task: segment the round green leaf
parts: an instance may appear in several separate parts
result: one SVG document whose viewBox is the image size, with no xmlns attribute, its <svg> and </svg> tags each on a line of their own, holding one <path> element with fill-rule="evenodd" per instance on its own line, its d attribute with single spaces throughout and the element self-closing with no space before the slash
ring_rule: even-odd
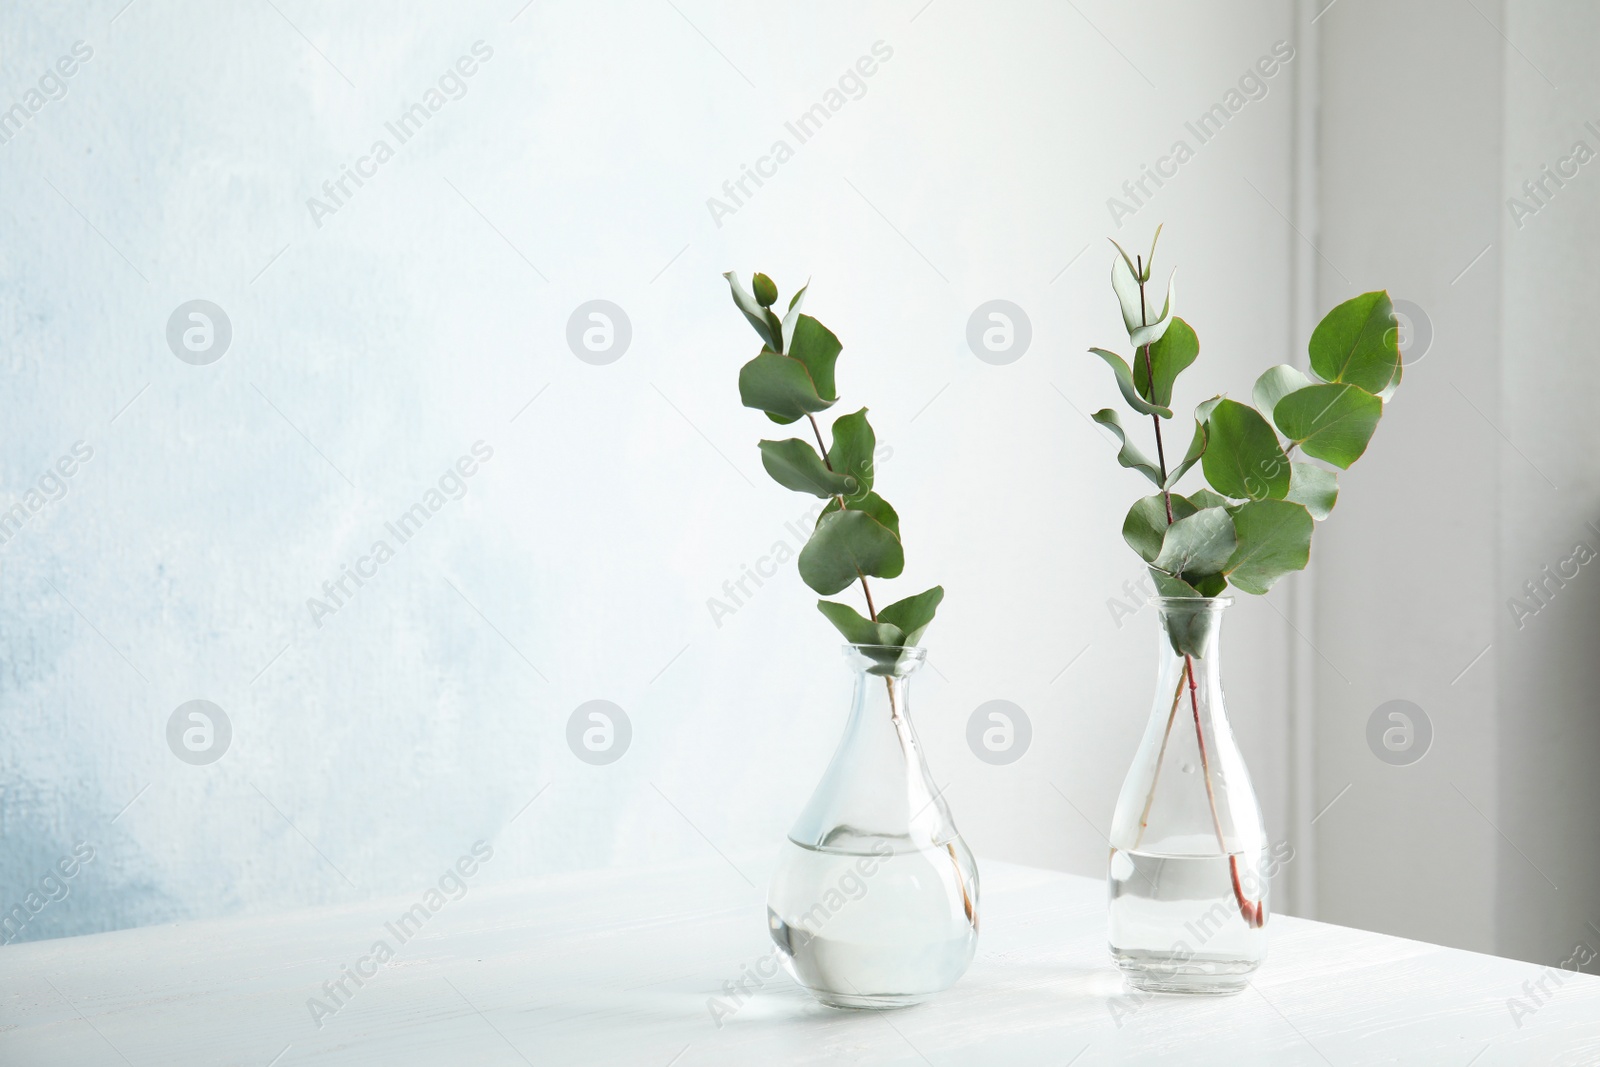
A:
<svg viewBox="0 0 1600 1067">
<path fill-rule="evenodd" d="M 1139 394 L 1154 404 L 1163 407 L 1170 407 L 1173 387 L 1177 376 L 1196 360 L 1200 348 L 1197 336 L 1192 328 L 1181 318 L 1174 317 L 1167 331 L 1148 347 L 1149 369 L 1147 374 L 1145 362 L 1146 350 L 1137 350 L 1133 358 L 1132 376 Z"/>
<path fill-rule="evenodd" d="M 1246 592 L 1263 595 L 1284 574 L 1304 568 L 1308 561 L 1314 521 L 1305 506 L 1283 500 L 1258 500 L 1245 503 L 1232 510 L 1238 545 L 1226 564 L 1225 572 L 1229 582 Z"/>
<path fill-rule="evenodd" d="M 873 484 L 874 453 L 876 446 L 875 434 L 867 420 L 867 409 L 863 408 L 856 412 L 842 416 L 834 421 L 832 429 L 832 443 L 827 456 L 828 464 L 834 472 L 849 477 L 854 483 L 848 491 L 850 495 L 858 495 L 871 489 Z"/>
<path fill-rule="evenodd" d="M 1337 477 L 1334 473 L 1308 463 L 1292 463 L 1291 486 L 1286 499 L 1305 506 L 1315 521 L 1325 520 L 1335 505 L 1338 495 Z"/>
<path fill-rule="evenodd" d="M 898 516 L 894 509 L 877 493 L 870 491 L 847 498 L 848 509 L 863 511 L 889 530 L 898 538 L 900 533 Z M 838 498 L 829 502 L 818 519 L 817 526 L 821 525 L 822 518 L 841 510 Z"/>
<path fill-rule="evenodd" d="M 898 625 L 882 622 L 874 623 L 847 604 L 823 600 L 818 602 L 818 609 L 851 644 L 870 645 L 899 646 L 907 643 L 903 630 Z"/>
<path fill-rule="evenodd" d="M 944 595 L 943 586 L 935 586 L 923 592 L 888 605 L 878 612 L 878 618 L 881 624 L 891 624 L 903 631 L 903 644 L 915 645 L 932 621 Z"/>
<path fill-rule="evenodd" d="M 904 555 L 900 540 L 895 533 L 864 511 L 851 509 L 824 514 L 798 558 L 798 568 L 805 583 L 822 595 L 834 595 L 863 575 L 887 578 L 897 577 L 904 568 Z"/>
<path fill-rule="evenodd" d="M 1237 499 L 1282 499 L 1287 493 L 1290 481 L 1290 464 L 1273 429 L 1255 408 L 1224 398 L 1212 407 L 1207 421 L 1209 437 L 1202 463 L 1204 474 L 1212 487 L 1225 496 Z"/>
<path fill-rule="evenodd" d="M 835 363 L 842 349 L 841 343 L 831 331 L 810 315 L 798 314 L 785 354 L 803 364 L 810 377 L 817 395 L 831 405 L 837 400 L 835 381 Z M 780 331 L 788 332 L 779 324 Z"/>
<path fill-rule="evenodd" d="M 1207 508 L 1232 506 L 1235 502 L 1214 492 L 1208 488 L 1203 487 L 1188 494 L 1188 498 L 1197 510 Z"/>
<path fill-rule="evenodd" d="M 1208 611 L 1183 612 L 1176 611 L 1168 613 L 1165 623 L 1166 633 L 1176 654 L 1202 658 L 1208 647 L 1218 616 Z M 1173 598 L 1198 598 L 1218 595 L 1225 586 L 1214 586 L 1215 592 L 1203 592 L 1181 579 L 1172 577 L 1152 568 L 1149 572 L 1159 596 Z"/>
<path fill-rule="evenodd" d="M 1287 364 L 1280 364 L 1270 368 L 1257 379 L 1253 389 L 1253 398 L 1256 408 L 1269 420 L 1273 420 L 1275 405 L 1284 395 L 1313 384 L 1301 371 Z"/>
<path fill-rule="evenodd" d="M 1279 429 L 1308 455 L 1346 469 L 1363 454 L 1382 415 L 1383 404 L 1378 398 L 1351 384 L 1323 384 L 1308 386 L 1288 394 L 1278 401 L 1274 414 Z"/>
<path fill-rule="evenodd" d="M 764 411 L 776 421 L 783 423 L 793 422 L 806 415 L 825 410 L 835 401 L 821 396 L 807 367 L 799 360 L 784 356 L 767 349 L 741 368 L 739 375 L 740 396 L 744 406 Z"/>
<path fill-rule="evenodd" d="M 1337 306 L 1326 315 L 1314 330 L 1308 346 L 1312 370 L 1326 382 L 1352 384 L 1376 395 L 1399 383 L 1402 371 L 1398 342 L 1399 330 L 1389 295 L 1384 290 L 1360 295 Z"/>
<path fill-rule="evenodd" d="M 1222 507 L 1202 510 L 1178 520 L 1166 529 L 1160 552 L 1151 565 L 1161 571 L 1184 579 L 1193 585 L 1196 578 L 1220 573 L 1235 551 L 1236 541 L 1233 518 Z"/>
<path fill-rule="evenodd" d="M 1136 501 L 1127 514 L 1122 529 L 1123 539 L 1148 563 L 1153 562 L 1159 554 L 1169 524 L 1164 496 L 1158 493 Z M 1170 499 L 1174 521 L 1193 514 L 1197 509 L 1186 497 L 1171 493 Z"/>
</svg>

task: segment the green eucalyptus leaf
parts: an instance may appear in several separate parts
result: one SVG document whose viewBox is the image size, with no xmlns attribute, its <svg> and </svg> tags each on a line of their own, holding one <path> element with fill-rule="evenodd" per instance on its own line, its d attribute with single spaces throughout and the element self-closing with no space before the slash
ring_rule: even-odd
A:
<svg viewBox="0 0 1600 1067">
<path fill-rule="evenodd" d="M 1120 355 L 1100 348 L 1092 348 L 1088 350 L 1100 357 L 1113 371 L 1119 389 L 1125 401 L 1136 411 L 1141 414 L 1154 414 L 1166 418 L 1172 418 L 1172 410 L 1168 407 L 1147 402 L 1135 388 L 1131 369 Z"/>
<path fill-rule="evenodd" d="M 1243 591 L 1258 595 L 1266 593 L 1277 580 L 1289 572 L 1303 569 L 1308 562 L 1313 525 L 1312 517 L 1305 506 L 1285 500 L 1254 500 L 1234 508 L 1233 521 L 1238 545 L 1226 565 L 1225 572 L 1230 582 Z"/>
<path fill-rule="evenodd" d="M 809 283 L 801 288 L 792 296 L 788 309 L 781 323 L 781 333 L 784 352 L 792 351 L 793 341 Z"/>
<path fill-rule="evenodd" d="M 1184 580 L 1174 577 L 1152 567 L 1149 571 L 1158 595 L 1164 597 L 1182 597 L 1197 598 L 1202 596 L 1194 587 Z"/>
<path fill-rule="evenodd" d="M 852 483 L 846 495 L 858 496 L 872 489 L 874 458 L 876 443 L 874 432 L 867 420 L 867 409 L 863 408 L 856 412 L 841 416 L 833 422 L 832 443 L 827 456 L 828 464 L 834 472 L 849 478 Z"/>
<path fill-rule="evenodd" d="M 804 365 L 815 387 L 816 394 L 830 405 L 837 400 L 835 381 L 835 362 L 843 347 L 836 336 L 811 315 L 798 314 L 786 354 Z"/>
<path fill-rule="evenodd" d="M 1188 500 L 1198 509 L 1233 506 L 1235 502 L 1214 492 L 1210 488 L 1202 488 L 1188 494 Z"/>
<path fill-rule="evenodd" d="M 900 534 L 898 515 L 892 507 L 877 493 L 869 492 L 847 499 L 848 509 L 863 511 L 889 530 L 898 538 Z M 820 527 L 822 520 L 831 514 L 841 510 L 839 502 L 836 498 L 828 504 L 818 519 L 816 526 Z"/>
<path fill-rule="evenodd" d="M 1165 626 L 1169 641 L 1176 654 L 1202 658 L 1215 625 L 1216 614 L 1206 611 L 1188 612 L 1168 610 L 1165 615 Z M 1199 598 L 1216 594 L 1204 593 L 1186 581 L 1166 574 L 1152 567 L 1149 572 L 1159 596 L 1171 598 Z M 1212 583 L 1208 583 L 1219 591 L 1226 586 L 1217 587 Z"/>
<path fill-rule="evenodd" d="M 879 622 L 896 626 L 903 632 L 903 644 L 915 645 L 932 621 L 944 595 L 942 586 L 935 586 L 923 592 L 888 605 L 878 612 Z"/>
<path fill-rule="evenodd" d="M 823 498 L 852 493 L 855 487 L 851 478 L 828 469 L 812 445 L 803 440 L 791 438 L 783 441 L 764 440 L 759 442 L 763 466 L 772 478 L 786 488 Z"/>
<path fill-rule="evenodd" d="M 1181 577 L 1193 584 L 1196 577 L 1220 573 L 1236 549 L 1236 540 L 1233 517 L 1224 509 L 1210 507 L 1177 520 L 1166 529 L 1160 552 L 1150 565 L 1170 575 Z"/>
<path fill-rule="evenodd" d="M 1308 455 L 1346 469 L 1363 454 L 1382 415 L 1383 402 L 1359 387 L 1347 384 L 1311 385 L 1288 394 L 1278 401 L 1274 416 L 1279 429 Z"/>
<path fill-rule="evenodd" d="M 807 415 L 827 409 L 835 401 L 821 397 L 807 367 L 798 360 L 764 349 L 759 355 L 741 368 L 739 375 L 740 396 L 744 406 L 764 411 L 776 422 L 787 424 Z"/>
<path fill-rule="evenodd" d="M 1162 480 L 1157 466 L 1134 446 L 1128 442 L 1127 435 L 1116 412 L 1111 409 L 1102 409 L 1090 416 L 1095 422 L 1111 430 L 1116 436 L 1120 444 L 1117 460 L 1121 466 L 1136 470 L 1145 475 L 1157 488 L 1161 487 Z"/>
<path fill-rule="evenodd" d="M 880 621 L 875 623 L 859 614 L 854 608 L 839 602 L 820 600 L 816 606 L 850 644 L 867 645 L 900 646 L 907 644 L 903 630 L 897 625 Z"/>
<path fill-rule="evenodd" d="M 1177 467 L 1170 471 L 1164 483 L 1164 488 L 1170 489 L 1198 462 L 1202 459 L 1207 448 L 1209 431 L 1205 422 L 1196 420 L 1194 433 L 1187 451 Z"/>
<path fill-rule="evenodd" d="M 1126 517 L 1122 529 L 1123 539 L 1148 563 L 1153 562 L 1160 553 L 1169 522 L 1167 516 L 1167 498 L 1158 493 L 1140 499 L 1133 504 Z M 1170 498 L 1173 520 L 1180 519 L 1193 514 L 1197 509 L 1186 497 L 1171 493 Z"/>
<path fill-rule="evenodd" d="M 1253 399 L 1256 407 L 1270 422 L 1274 417 L 1274 412 L 1277 402 L 1288 393 L 1314 384 L 1305 374 L 1288 364 L 1280 364 L 1266 370 L 1257 380 L 1253 389 Z"/>
<path fill-rule="evenodd" d="M 1139 273 L 1134 261 L 1115 239 L 1108 238 L 1115 248 L 1126 265 L 1128 274 L 1134 279 L 1135 283 L 1148 280 L 1149 263 L 1146 263 L 1143 274 Z"/>
<path fill-rule="evenodd" d="M 734 272 L 726 272 L 723 276 L 729 283 L 733 300 L 758 334 L 767 348 L 773 350 L 778 350 L 782 346 L 781 324 L 777 317 L 745 290 Z"/>
<path fill-rule="evenodd" d="M 1165 298 L 1159 314 L 1146 304 L 1146 325 L 1130 331 L 1130 341 L 1135 349 L 1160 340 L 1170 326 L 1175 288 L 1175 270 L 1170 274 Z"/>
<path fill-rule="evenodd" d="M 1335 505 L 1338 495 L 1337 475 L 1313 464 L 1296 462 L 1292 464 L 1290 489 L 1285 499 L 1303 505 L 1315 521 L 1326 519 Z"/>
<path fill-rule="evenodd" d="M 1398 347 L 1398 325 L 1389 295 L 1383 290 L 1360 295 L 1337 306 L 1326 315 L 1314 330 L 1308 346 L 1312 370 L 1326 382 L 1351 384 L 1373 394 L 1383 393 L 1399 383 L 1402 373 L 1401 357 Z"/>
<path fill-rule="evenodd" d="M 1145 261 L 1145 266 L 1143 280 L 1148 280 L 1154 261 L 1155 253 L 1158 241 L 1164 224 L 1159 223 L 1153 235 L 1149 254 Z"/>
<path fill-rule="evenodd" d="M 1146 350 L 1136 350 L 1132 368 L 1134 383 L 1140 395 L 1155 405 L 1170 406 L 1173 388 L 1177 376 L 1194 362 L 1198 355 L 1200 346 L 1194 330 L 1181 318 L 1174 317 L 1168 330 Z M 1146 354 L 1150 362 L 1148 374 L 1146 368 Z"/>
<path fill-rule="evenodd" d="M 1290 464 L 1273 429 L 1255 409 L 1230 399 L 1222 399 L 1211 408 L 1208 420 L 1209 439 L 1202 462 L 1206 479 L 1214 489 L 1226 496 L 1237 499 L 1281 499 L 1287 494 L 1290 480 Z"/>
<path fill-rule="evenodd" d="M 1143 325 L 1147 310 L 1143 308 L 1140 287 L 1140 279 L 1131 258 L 1117 245 L 1121 258 L 1112 263 L 1112 284 L 1119 303 L 1126 330 L 1130 335 Z"/>
<path fill-rule="evenodd" d="M 826 596 L 836 594 L 863 575 L 886 578 L 896 578 L 904 568 L 903 548 L 898 536 L 866 511 L 849 509 L 824 515 L 798 557 L 798 568 L 803 580 L 814 590 Z"/>
<path fill-rule="evenodd" d="M 1222 594 L 1229 584 L 1226 575 L 1219 573 L 1215 574 L 1198 576 L 1193 579 L 1193 586 L 1201 596 L 1211 598 Z"/>
</svg>

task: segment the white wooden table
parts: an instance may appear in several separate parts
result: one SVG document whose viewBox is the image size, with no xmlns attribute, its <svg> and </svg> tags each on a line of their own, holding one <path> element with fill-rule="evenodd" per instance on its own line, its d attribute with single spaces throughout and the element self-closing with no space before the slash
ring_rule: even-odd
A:
<svg viewBox="0 0 1600 1067">
<path fill-rule="evenodd" d="M 319 1029 L 306 1002 L 359 961 L 414 899 L 393 900 L 272 917 L 189 923 L 0 948 L 0 1065 L 11 1067 L 383 1065 L 601 1065 L 1008 1064 L 1336 1065 L 1569 1066 L 1600 1064 L 1600 978 L 1280 916 L 1272 918 L 1272 955 L 1249 991 L 1223 1000 L 1128 995 L 1105 955 L 1104 887 L 1096 880 L 983 862 L 982 938 L 976 960 L 958 987 L 929 1004 L 892 1013 L 844 1013 L 820 1007 L 780 973 L 717 1027 L 707 1002 L 768 953 L 763 899 L 726 865 L 639 874 L 568 875 L 506 886 L 479 886 L 443 906 L 374 978 L 363 981 Z M 1513 1021 L 1513 997 L 1532 1010 Z"/>
</svg>

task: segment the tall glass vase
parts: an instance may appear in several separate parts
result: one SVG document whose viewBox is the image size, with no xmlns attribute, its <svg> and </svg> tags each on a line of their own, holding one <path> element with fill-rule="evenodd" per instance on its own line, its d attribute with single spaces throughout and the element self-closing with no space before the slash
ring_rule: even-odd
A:
<svg viewBox="0 0 1600 1067">
<path fill-rule="evenodd" d="M 1232 600 L 1225 598 L 1156 598 L 1160 620 L 1156 690 L 1148 727 L 1119 796 L 1111 830 L 1109 937 L 1112 956 L 1132 987 L 1148 991 L 1222 994 L 1240 991 L 1266 955 L 1268 844 L 1259 805 L 1226 715 L 1220 672 L 1219 634 L 1223 612 Z"/>
<path fill-rule="evenodd" d="M 910 717 L 911 677 L 926 659 L 925 649 L 851 645 L 843 649 L 854 676 L 854 695 L 843 739 L 815 792 L 791 830 L 768 893 L 769 929 L 791 975 L 821 1002 L 840 1008 L 886 1008 L 915 1004 L 953 985 L 973 958 L 978 932 L 978 877 L 974 858 L 962 839 L 924 759 Z"/>
</svg>

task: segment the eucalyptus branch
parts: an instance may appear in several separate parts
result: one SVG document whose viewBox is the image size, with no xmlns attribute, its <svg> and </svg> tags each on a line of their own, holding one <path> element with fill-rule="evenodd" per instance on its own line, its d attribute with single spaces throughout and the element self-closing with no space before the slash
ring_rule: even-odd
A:
<svg viewBox="0 0 1600 1067">
<path fill-rule="evenodd" d="M 1113 351 L 1090 349 L 1113 370 L 1119 391 L 1131 410 L 1151 417 L 1157 454 L 1153 462 L 1131 443 L 1116 411 L 1101 408 L 1091 418 L 1117 435 L 1117 462 L 1152 482 L 1157 492 L 1134 503 L 1123 523 L 1123 537 L 1148 566 L 1160 596 L 1214 598 L 1230 587 L 1261 595 L 1286 574 L 1306 567 L 1315 523 L 1326 518 L 1338 499 L 1337 474 L 1315 463 L 1290 458 L 1297 454 L 1345 470 L 1363 454 L 1402 375 L 1393 303 L 1385 291 L 1366 292 L 1333 308 L 1314 330 L 1308 347 L 1311 376 L 1285 363 L 1268 369 L 1254 384 L 1252 406 L 1219 395 L 1196 407 L 1194 437 L 1182 460 L 1169 470 L 1162 421 L 1174 416 L 1170 405 L 1176 379 L 1199 355 L 1199 340 L 1190 326 L 1172 313 L 1172 281 L 1158 313 L 1147 292 L 1152 260 L 1130 256 L 1118 245 L 1111 278 L 1134 351 L 1132 366 Z M 1192 621 L 1167 627 L 1174 652 L 1182 656 L 1209 811 L 1220 851 L 1229 856 L 1230 882 L 1242 916 L 1252 928 L 1265 922 L 1264 904 L 1245 895 L 1236 854 L 1229 853 L 1216 799 L 1193 665 L 1207 647 L 1209 626 Z M 1184 686 L 1181 679 L 1167 721 L 1136 841 L 1142 841 Z M 1173 491 L 1180 479 L 1198 463 L 1209 485 L 1185 496 Z"/>
<path fill-rule="evenodd" d="M 866 617 L 847 604 L 822 599 L 817 608 L 850 643 L 897 650 L 880 654 L 885 677 L 899 658 L 898 650 L 915 645 L 933 619 L 944 593 L 939 585 L 878 610 L 868 578 L 898 578 L 905 566 L 898 513 L 874 490 L 876 437 L 864 408 L 833 419 L 831 448 L 825 441 L 816 415 L 838 403 L 834 366 L 843 347 L 835 335 L 816 319 L 802 312 L 806 288 L 795 293 L 781 319 L 773 309 L 778 299 L 777 286 L 767 275 L 756 273 L 747 292 L 732 273 L 726 275 L 733 301 L 762 340 L 762 350 L 739 370 L 739 385 L 742 404 L 765 413 L 774 423 L 790 424 L 806 418 L 816 444 L 797 438 L 759 443 L 763 467 L 782 486 L 829 501 L 796 560 L 805 584 L 828 597 L 859 581 L 866 604 Z"/>
<path fill-rule="evenodd" d="M 1263 901 L 1250 901 L 1245 895 L 1238 872 L 1237 856 L 1228 849 L 1217 806 L 1198 701 L 1193 662 L 1190 652 L 1184 652 L 1184 669 L 1187 680 L 1203 780 L 1213 827 L 1220 852 L 1228 856 L 1232 888 L 1241 916 L 1250 928 L 1260 927 L 1265 922 Z M 1167 473 L 1160 415 L 1152 413 L 1162 489 L 1161 494 L 1168 528 L 1174 524 L 1170 490 L 1166 487 Z M 1139 257 L 1137 264 L 1138 269 L 1141 327 L 1149 327 L 1146 293 L 1146 275 L 1143 258 Z M 1153 392 L 1155 380 L 1150 353 L 1150 343 L 1141 346 L 1146 369 L 1146 381 Z M 1149 811 L 1159 779 L 1160 759 L 1152 781 L 1144 812 Z M 1162 745 L 1163 756 L 1175 718 L 1176 700 L 1173 714 L 1169 715 Z"/>
</svg>

